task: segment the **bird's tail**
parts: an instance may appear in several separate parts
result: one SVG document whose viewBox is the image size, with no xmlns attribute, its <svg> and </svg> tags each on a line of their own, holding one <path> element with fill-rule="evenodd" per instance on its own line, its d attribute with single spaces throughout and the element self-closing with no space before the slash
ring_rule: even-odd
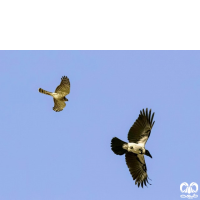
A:
<svg viewBox="0 0 200 200">
<path fill-rule="evenodd" d="M 42 89 L 43 88 L 39 88 L 39 92 L 47 95 L 52 95 L 52 93 Z"/>
<path fill-rule="evenodd" d="M 121 147 L 125 144 L 127 144 L 127 143 L 121 140 L 116 137 L 114 137 L 111 141 L 111 148 L 114 153 L 118 155 L 122 155 L 127 152 L 126 151 L 126 150 Z"/>
</svg>

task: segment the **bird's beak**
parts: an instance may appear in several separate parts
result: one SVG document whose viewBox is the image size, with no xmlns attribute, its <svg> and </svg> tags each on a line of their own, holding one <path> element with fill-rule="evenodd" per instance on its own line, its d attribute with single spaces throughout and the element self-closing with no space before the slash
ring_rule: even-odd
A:
<svg viewBox="0 0 200 200">
<path fill-rule="evenodd" d="M 152 157 L 149 151 L 147 150 L 145 150 L 145 155 L 146 155 L 152 158 Z"/>
</svg>

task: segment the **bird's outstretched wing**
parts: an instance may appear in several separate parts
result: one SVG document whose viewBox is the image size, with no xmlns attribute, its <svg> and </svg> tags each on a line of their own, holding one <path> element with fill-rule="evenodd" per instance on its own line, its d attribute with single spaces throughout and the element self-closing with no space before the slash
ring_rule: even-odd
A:
<svg viewBox="0 0 200 200">
<path fill-rule="evenodd" d="M 150 184 L 148 181 L 149 177 L 148 179 L 146 164 L 145 165 L 144 155 L 139 154 L 137 155 L 131 152 L 127 152 L 125 157 L 126 159 L 126 163 L 133 178 L 134 181 L 135 179 L 135 184 L 138 185 L 139 188 L 140 184 L 143 189 L 143 185 L 147 186 L 147 183 Z"/>
<path fill-rule="evenodd" d="M 63 97 L 70 93 L 70 82 L 67 76 L 63 76 L 61 79 L 61 81 L 60 85 L 56 88 L 55 93 L 58 93 L 63 95 Z"/>
<path fill-rule="evenodd" d="M 66 103 L 65 102 L 60 100 L 55 100 L 57 99 L 53 98 L 54 102 L 54 105 L 53 110 L 57 112 L 62 111 L 66 105 Z"/>
<path fill-rule="evenodd" d="M 151 108 L 149 112 L 148 113 L 148 108 L 146 108 L 146 112 L 145 113 L 144 108 L 141 112 L 140 110 L 140 114 L 138 118 L 130 129 L 128 134 L 128 138 L 129 142 L 131 142 L 139 144 L 140 142 L 144 147 L 150 135 L 151 131 L 152 128 L 155 122 L 155 120 L 153 123 L 154 112 L 151 117 Z"/>
</svg>

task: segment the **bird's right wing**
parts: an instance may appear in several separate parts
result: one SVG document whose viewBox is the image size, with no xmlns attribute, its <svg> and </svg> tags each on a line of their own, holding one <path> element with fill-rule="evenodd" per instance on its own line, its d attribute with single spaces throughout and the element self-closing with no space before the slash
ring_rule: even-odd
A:
<svg viewBox="0 0 200 200">
<path fill-rule="evenodd" d="M 63 101 L 57 100 L 54 98 L 53 97 L 54 103 L 54 105 L 53 110 L 57 112 L 62 111 L 66 105 L 67 104 Z"/>
<path fill-rule="evenodd" d="M 70 82 L 68 77 L 67 76 L 63 76 L 61 79 L 61 81 L 60 85 L 56 88 L 55 93 L 59 93 L 63 95 L 63 97 L 70 93 Z"/>
<path fill-rule="evenodd" d="M 131 152 L 127 152 L 125 157 L 126 159 L 126 163 L 132 176 L 133 180 L 135 180 L 135 184 L 137 184 L 139 188 L 140 184 L 143 188 L 143 185 L 147 186 L 147 183 L 150 184 L 148 181 L 147 169 L 146 166 L 144 158 L 144 155 L 139 154 L 137 155 Z"/>
</svg>

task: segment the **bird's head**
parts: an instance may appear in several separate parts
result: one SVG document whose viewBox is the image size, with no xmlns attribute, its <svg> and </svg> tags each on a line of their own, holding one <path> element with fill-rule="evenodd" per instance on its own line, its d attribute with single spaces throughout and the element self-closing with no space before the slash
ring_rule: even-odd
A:
<svg viewBox="0 0 200 200">
<path fill-rule="evenodd" d="M 65 97 L 64 96 L 64 101 L 68 101 L 69 100 Z"/>
<path fill-rule="evenodd" d="M 145 150 L 145 155 L 146 155 L 152 158 L 152 157 L 149 151 L 147 150 Z"/>
</svg>

